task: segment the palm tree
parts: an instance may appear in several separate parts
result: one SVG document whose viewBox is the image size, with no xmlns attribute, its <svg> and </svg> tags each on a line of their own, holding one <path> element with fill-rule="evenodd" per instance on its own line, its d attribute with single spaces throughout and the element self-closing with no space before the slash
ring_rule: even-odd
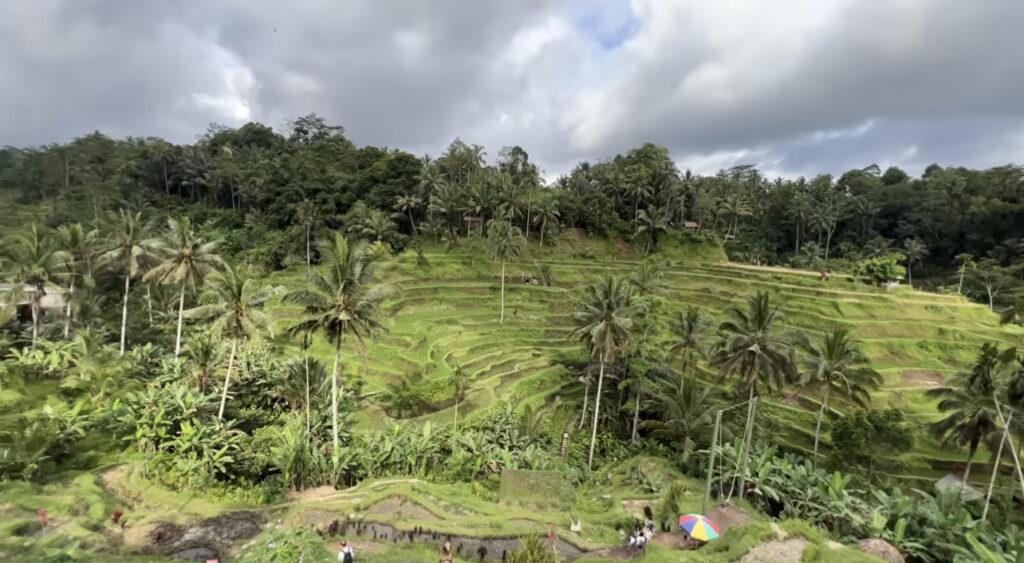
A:
<svg viewBox="0 0 1024 563">
<path fill-rule="evenodd" d="M 719 327 L 720 338 L 714 347 L 711 363 L 719 369 L 723 377 L 739 377 L 742 386 L 748 390 L 749 399 L 759 395 L 758 385 L 762 384 L 770 388 L 773 383 L 780 388 L 794 371 L 793 344 L 798 337 L 793 331 L 776 326 L 783 318 L 782 312 L 772 308 L 767 292 L 758 292 L 747 300 L 747 308 L 732 307 L 727 311 L 731 318 L 722 322 Z"/>
<path fill-rule="evenodd" d="M 452 389 L 455 400 L 454 409 L 453 436 L 453 443 L 455 443 L 457 436 L 457 427 L 458 407 L 460 402 L 464 400 L 470 379 L 467 373 L 459 365 L 455 365 L 447 381 L 448 386 Z"/>
<path fill-rule="evenodd" d="M 413 215 L 413 211 L 419 208 L 422 204 L 422 200 L 420 197 L 413 195 L 402 195 L 397 197 L 394 209 L 399 212 L 403 212 L 407 214 L 414 235 L 417 234 L 417 230 Z"/>
<path fill-rule="evenodd" d="M 145 274 L 144 279 L 167 283 L 180 284 L 179 310 L 175 351 L 175 359 L 180 356 L 182 344 L 182 335 L 184 320 L 184 306 L 186 289 L 190 287 L 195 288 L 202 284 L 206 276 L 224 264 L 223 260 L 215 251 L 220 241 L 206 241 L 194 232 L 191 221 L 187 216 L 179 220 L 168 218 L 168 229 L 159 247 L 163 255 L 162 262 Z"/>
<path fill-rule="evenodd" d="M 125 272 L 125 282 L 120 341 L 120 354 L 124 354 L 126 347 L 128 301 L 131 279 L 136 278 L 156 261 L 155 254 L 159 247 L 159 241 L 150 237 L 152 226 L 151 222 L 144 221 L 140 212 L 132 213 L 120 208 L 117 215 L 111 215 L 109 220 L 115 227 L 109 238 L 109 248 L 100 258 L 115 269 Z"/>
<path fill-rule="evenodd" d="M 66 261 L 63 265 L 64 273 L 69 285 L 67 296 L 66 312 L 64 334 L 65 339 L 69 338 L 73 314 L 72 303 L 75 298 L 76 283 L 80 279 L 87 280 L 92 278 L 92 258 L 100 235 L 97 230 L 86 231 L 80 222 L 58 227 L 56 237 L 59 245 L 65 254 Z"/>
<path fill-rule="evenodd" d="M 189 310 L 183 314 L 191 319 L 213 319 L 210 328 L 217 335 L 229 334 L 231 339 L 231 347 L 218 416 L 218 420 L 223 419 L 230 382 L 239 345 L 246 339 L 261 332 L 273 333 L 274 322 L 272 317 L 260 309 L 273 296 L 282 292 L 282 287 L 259 286 L 257 280 L 249 278 L 243 271 L 225 265 L 223 270 L 216 272 L 210 277 L 208 285 L 200 297 L 201 305 Z"/>
<path fill-rule="evenodd" d="M 660 418 L 643 421 L 643 426 L 651 431 L 652 436 L 669 440 L 679 446 L 684 464 L 697 446 L 697 439 L 712 435 L 719 394 L 713 387 L 703 385 L 692 377 L 685 376 L 680 378 L 678 386 L 666 382 L 652 395 L 655 399 L 650 403 Z"/>
<path fill-rule="evenodd" d="M 17 234 L 8 246 L 7 252 L 17 272 L 17 280 L 26 286 L 30 286 L 30 305 L 32 317 L 32 348 L 35 348 L 42 321 L 42 300 L 46 293 L 46 286 L 58 276 L 62 265 L 68 262 L 67 252 L 53 248 L 52 238 L 33 223 L 27 231 Z"/>
<path fill-rule="evenodd" d="M 318 222 L 320 218 L 319 210 L 313 201 L 305 199 L 294 205 L 294 220 L 305 229 L 307 270 L 311 265 L 311 232 Z"/>
<path fill-rule="evenodd" d="M 738 226 L 739 217 L 752 216 L 753 212 L 750 206 L 742 195 L 735 193 L 731 193 L 722 202 L 719 209 L 720 213 L 729 216 L 731 219 L 730 226 L 727 232 L 727 237 L 734 237 Z"/>
<path fill-rule="evenodd" d="M 580 309 L 573 316 L 576 327 L 572 333 L 573 337 L 581 339 L 586 347 L 591 357 L 599 362 L 599 371 L 598 384 L 594 401 L 594 418 L 588 462 L 588 470 L 592 467 L 600 405 L 601 392 L 606 364 L 614 361 L 627 346 L 637 311 L 627 282 L 619 278 L 607 277 L 600 282 L 588 287 Z"/>
<path fill-rule="evenodd" d="M 287 381 L 292 382 L 299 380 L 304 380 L 303 388 L 306 414 L 306 423 L 307 433 L 311 431 L 312 389 L 321 389 L 326 381 L 326 369 L 322 362 L 306 354 L 301 358 L 296 358 L 288 362 L 285 366 L 285 377 Z"/>
<path fill-rule="evenodd" d="M 712 323 L 712 318 L 697 307 L 690 306 L 683 312 L 679 313 L 671 323 L 670 328 L 673 338 L 669 341 L 668 360 L 670 362 L 678 358 L 680 362 L 680 373 L 683 377 L 692 376 L 700 360 L 706 358 L 706 344 L 705 340 Z M 682 389 L 684 379 L 680 378 L 678 388 Z"/>
<path fill-rule="evenodd" d="M 535 210 L 535 214 L 532 219 L 534 223 L 540 225 L 540 236 L 539 245 L 543 246 L 545 233 L 549 224 L 557 225 L 560 214 L 558 207 L 558 203 L 555 199 L 548 198 L 539 202 Z"/>
<path fill-rule="evenodd" d="M 961 253 L 956 256 L 956 260 L 960 265 L 958 269 L 959 278 L 958 283 L 958 294 L 962 294 L 962 290 L 964 278 L 967 271 L 976 267 L 976 264 L 973 259 L 974 257 L 969 253 Z"/>
<path fill-rule="evenodd" d="M 492 258 L 501 261 L 501 302 L 499 323 L 503 323 L 505 306 L 505 300 L 504 296 L 506 261 L 519 255 L 526 241 L 520 229 L 503 220 L 493 219 L 488 222 L 488 236 L 491 242 L 491 250 Z"/>
<path fill-rule="evenodd" d="M 912 266 L 914 262 L 920 263 L 921 259 L 928 254 L 928 249 L 921 241 L 915 238 L 909 238 L 904 241 L 904 245 L 902 251 L 906 256 L 907 260 L 908 278 L 908 283 L 912 288 Z"/>
<path fill-rule="evenodd" d="M 634 230 L 639 229 L 639 205 L 641 200 L 646 200 L 652 197 L 654 192 L 653 186 L 641 178 L 630 183 L 627 187 L 627 193 L 634 198 Z"/>
<path fill-rule="evenodd" d="M 190 339 L 183 349 L 183 355 L 193 371 L 196 381 L 196 385 L 200 392 L 205 395 L 208 391 L 210 377 L 222 361 L 222 352 L 219 340 L 207 331 L 203 331 Z"/>
<path fill-rule="evenodd" d="M 385 213 L 376 209 L 372 209 L 362 226 L 361 234 L 378 242 L 383 242 L 390 241 L 396 232 L 397 228 L 393 220 Z"/>
<path fill-rule="evenodd" d="M 786 217 L 795 223 L 795 245 L 794 252 L 799 253 L 801 248 L 800 239 L 810 214 L 813 203 L 809 194 L 804 191 L 798 191 L 794 197 L 789 208 L 786 210 Z"/>
<path fill-rule="evenodd" d="M 982 348 L 974 365 L 969 372 L 957 374 L 947 386 L 931 389 L 926 392 L 928 396 L 941 398 L 938 407 L 939 412 L 949 413 L 945 418 L 931 425 L 932 433 L 942 438 L 944 445 L 951 445 L 968 448 L 968 458 L 962 482 L 964 488 L 968 481 L 972 462 L 980 444 L 991 436 L 998 428 L 998 416 L 992 403 L 993 394 L 996 388 L 996 373 L 999 364 L 998 351 L 994 345 L 986 344 Z"/>
<path fill-rule="evenodd" d="M 670 231 L 669 216 L 663 209 L 653 205 L 645 210 L 639 210 L 637 225 L 635 230 L 634 237 L 646 235 L 645 255 L 649 255 L 653 243 L 655 243 L 659 235 Z"/>
<path fill-rule="evenodd" d="M 336 234 L 333 240 L 324 240 L 319 243 L 320 254 L 323 258 L 323 271 L 318 268 L 310 269 L 307 289 L 293 291 L 285 296 L 285 300 L 303 306 L 305 318 L 290 329 L 293 334 L 320 332 L 335 346 L 335 352 L 331 377 L 332 395 L 332 431 L 335 453 L 339 448 L 338 405 L 338 370 L 343 340 L 346 335 L 352 335 L 362 350 L 365 336 L 384 327 L 379 320 L 380 303 L 390 292 L 390 287 L 382 285 L 374 285 L 375 268 L 365 243 L 350 244 L 342 234 Z"/>
<path fill-rule="evenodd" d="M 850 337 L 847 328 L 836 326 L 831 333 L 824 334 L 820 342 L 811 345 L 801 380 L 803 385 L 816 384 L 820 388 L 822 397 L 816 425 L 813 455 L 813 465 L 817 463 L 821 425 L 824 414 L 827 409 L 830 396 L 833 392 L 846 397 L 860 406 L 864 406 L 870 399 L 867 388 L 876 387 L 881 381 L 881 375 L 866 364 L 870 361 L 860 350 L 860 342 Z"/>
</svg>

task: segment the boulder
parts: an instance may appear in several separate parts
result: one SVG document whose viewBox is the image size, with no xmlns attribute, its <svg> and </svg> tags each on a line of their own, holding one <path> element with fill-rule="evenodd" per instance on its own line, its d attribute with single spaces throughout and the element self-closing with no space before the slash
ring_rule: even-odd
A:
<svg viewBox="0 0 1024 563">
<path fill-rule="evenodd" d="M 885 540 L 876 538 L 861 540 L 858 544 L 858 549 L 867 554 L 872 555 L 890 563 L 905 563 L 905 559 L 896 547 Z"/>
</svg>

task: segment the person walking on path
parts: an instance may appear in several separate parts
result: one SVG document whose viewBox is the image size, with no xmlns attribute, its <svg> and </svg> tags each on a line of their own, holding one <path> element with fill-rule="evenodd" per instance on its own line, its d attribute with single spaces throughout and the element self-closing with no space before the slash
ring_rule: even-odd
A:
<svg viewBox="0 0 1024 563">
<path fill-rule="evenodd" d="M 338 555 L 338 561 L 344 563 L 354 563 L 354 549 L 348 545 L 347 541 L 342 540 L 341 545 L 341 549 Z"/>
</svg>

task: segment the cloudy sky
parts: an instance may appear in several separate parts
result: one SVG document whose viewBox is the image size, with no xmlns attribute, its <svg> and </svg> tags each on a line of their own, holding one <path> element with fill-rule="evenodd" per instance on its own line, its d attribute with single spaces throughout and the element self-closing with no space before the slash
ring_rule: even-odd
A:
<svg viewBox="0 0 1024 563">
<path fill-rule="evenodd" d="M 298 115 L 315 112 L 344 127 L 354 141 L 437 155 L 455 136 L 485 146 L 492 159 L 503 145 L 521 144 L 550 176 L 567 171 L 577 160 L 606 158 L 649 140 L 668 147 L 680 166 L 707 173 L 739 163 L 756 163 L 771 174 L 808 175 L 869 165 L 900 165 L 915 173 L 931 162 L 979 167 L 1024 161 L 1024 51 L 1018 29 L 1024 18 L 1024 2 L 1017 0 L 527 0 L 180 0 L 173 2 L 134 0 L 11 0 L 0 4 L 0 145 L 27 145 L 66 140 L 97 129 L 116 136 L 163 136 L 177 142 L 190 142 L 212 122 L 235 126 L 254 120 L 277 126 Z"/>
</svg>

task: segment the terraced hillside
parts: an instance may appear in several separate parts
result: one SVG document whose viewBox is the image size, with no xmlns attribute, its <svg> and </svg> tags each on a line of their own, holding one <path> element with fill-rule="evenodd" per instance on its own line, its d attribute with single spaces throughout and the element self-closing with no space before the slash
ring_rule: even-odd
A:
<svg viewBox="0 0 1024 563">
<path fill-rule="evenodd" d="M 613 250 L 603 258 L 554 259 L 550 257 L 524 258 L 509 266 L 506 284 L 506 319 L 499 325 L 499 268 L 481 252 L 449 253 L 428 251 L 421 260 L 411 251 L 389 260 L 383 267 L 383 278 L 397 288 L 396 296 L 386 304 L 390 331 L 368 345 L 365 356 L 348 349 L 344 357 L 345 375 L 364 379 L 363 392 L 371 407 L 359 413 L 360 426 L 383 427 L 389 419 L 378 400 L 389 385 L 406 385 L 418 389 L 431 405 L 413 419 L 450 422 L 453 399 L 445 381 L 457 364 L 470 374 L 472 383 L 459 415 L 472 413 L 501 400 L 538 406 L 579 387 L 575 377 L 557 360 L 583 357 L 580 345 L 568 338 L 572 314 L 582 286 L 607 274 L 628 276 L 638 263 L 624 256 L 612 260 Z M 785 322 L 812 335 L 839 323 L 850 327 L 885 378 L 884 386 L 873 395 L 876 407 L 899 407 L 921 425 L 937 418 L 935 403 L 923 391 L 941 384 L 945 377 L 969 364 L 981 342 L 992 341 L 1005 345 L 1021 342 L 1024 331 L 999 326 L 995 314 L 958 296 L 939 295 L 902 289 L 890 293 L 839 275 L 826 282 L 806 273 L 714 263 L 715 253 L 693 248 L 660 255 L 666 264 L 663 293 L 670 313 L 697 304 L 719 319 L 725 309 L 759 290 L 768 291 L 786 316 Z M 764 404 L 784 425 L 772 439 L 794 448 L 810 448 L 817 398 L 789 393 L 768 398 Z M 943 449 L 922 431 L 913 452 L 905 456 L 909 476 L 924 478 L 942 475 L 963 455 Z M 536 275 L 540 263 L 551 268 L 552 287 L 523 283 L 524 276 Z M 301 272 L 276 275 L 275 281 L 290 285 L 301 282 Z M 323 341 L 314 347 L 314 353 L 326 360 L 333 350 Z M 284 306 L 279 311 L 284 326 L 298 311 Z M 703 374 L 708 383 L 720 384 L 711 372 Z M 837 411 L 847 408 L 839 401 Z"/>
</svg>

